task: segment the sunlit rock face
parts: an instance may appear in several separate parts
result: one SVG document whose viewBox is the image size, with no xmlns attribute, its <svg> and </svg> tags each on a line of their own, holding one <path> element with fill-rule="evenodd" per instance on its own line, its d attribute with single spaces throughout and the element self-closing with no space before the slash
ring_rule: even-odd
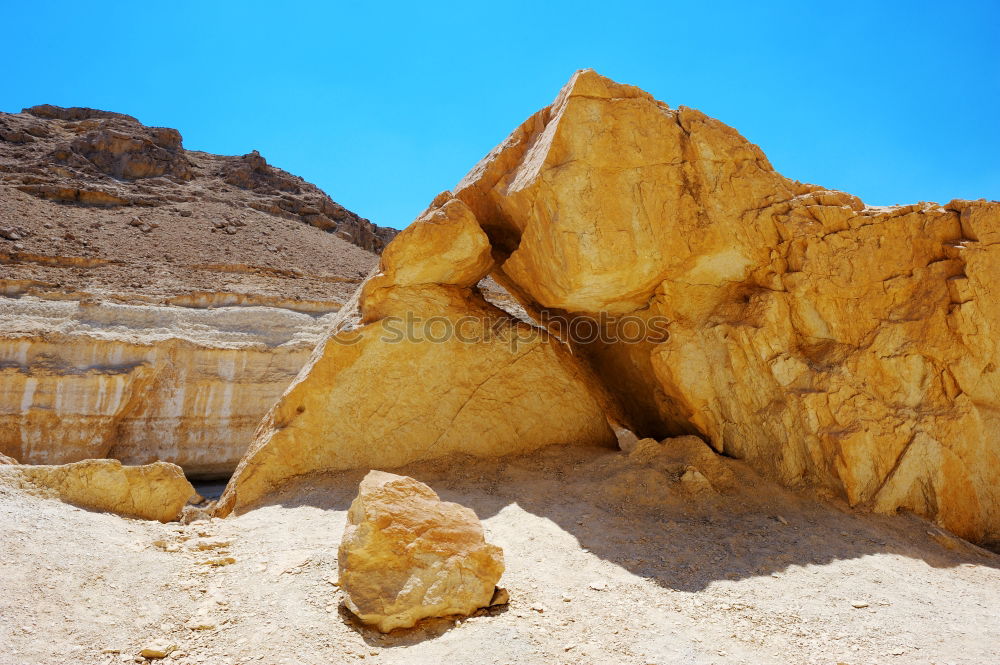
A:
<svg viewBox="0 0 1000 665">
<path fill-rule="evenodd" d="M 456 453 L 486 457 L 526 452 L 551 444 L 612 445 L 615 439 L 607 417 L 612 411 L 607 393 L 587 370 L 557 339 L 491 305 L 473 287 L 492 267 L 489 241 L 466 205 L 444 193 L 415 223 L 398 235 L 382 255 L 379 271 L 358 290 L 358 322 L 349 326 L 347 311 L 265 418 L 219 503 L 218 514 L 246 509 L 294 476 L 313 472 L 359 468 L 387 468 Z M 436 327 L 415 326 L 412 333 L 396 334 L 405 319 L 426 323 L 436 321 Z M 456 334 L 440 334 L 443 327 Z"/>
<path fill-rule="evenodd" d="M 576 344 L 576 350 L 620 400 L 637 429 L 650 436 L 699 432 L 718 450 L 743 459 L 789 484 L 823 486 L 854 503 L 886 511 L 908 508 L 974 540 L 1000 539 L 1000 380 L 996 371 L 1000 346 L 1000 302 L 991 287 L 1000 275 L 1000 204 L 962 201 L 889 208 L 870 207 L 851 195 L 793 181 L 775 172 L 761 150 L 724 124 L 688 108 L 674 110 L 641 91 L 584 70 L 576 74 L 551 106 L 533 115 L 464 178 L 454 194 L 469 206 L 493 244 L 497 278 L 532 312 L 598 319 L 601 315 L 667 318 L 669 338 L 641 344 Z"/>
<path fill-rule="evenodd" d="M 208 309 L 112 304 L 92 305 L 25 298 L 0 301 L 0 451 L 26 464 L 59 464 L 109 456 L 130 464 L 144 464 L 158 460 L 176 463 L 190 475 L 212 476 L 231 473 L 249 443 L 259 421 L 303 365 L 328 319 L 278 308 L 258 307 Z"/>
<path fill-rule="evenodd" d="M 575 75 L 552 104 L 527 120 L 385 250 L 379 273 L 361 288 L 359 343 L 332 344 L 346 329 L 336 329 L 264 421 L 222 500 L 223 513 L 249 504 L 292 475 L 325 469 L 387 467 L 447 452 L 497 455 L 555 442 L 608 443 L 611 428 L 649 438 L 698 433 L 715 448 L 793 486 L 810 486 L 878 511 L 912 510 L 973 541 L 1000 541 L 1000 303 L 990 287 L 1000 278 L 1000 204 L 964 201 L 887 208 L 867 206 L 855 196 L 789 180 L 775 171 L 759 148 L 722 123 L 688 108 L 673 109 L 643 92 L 584 70 Z M 470 286 L 492 266 L 492 274 L 551 335 L 522 360 L 491 345 L 388 345 L 376 340 L 374 327 L 389 317 L 411 315 L 506 320 Z M 604 333 L 596 341 L 579 339 L 553 321 L 589 323 Z M 626 317 L 652 333 L 628 341 L 610 334 Z"/>
<path fill-rule="evenodd" d="M 196 493 L 178 466 L 163 461 L 139 466 L 124 466 L 118 460 L 92 459 L 63 465 L 0 465 L 0 485 L 14 486 L 29 493 L 58 499 L 86 509 L 115 513 L 127 517 L 165 522 L 173 521 L 178 518 L 184 506 Z"/>
</svg>

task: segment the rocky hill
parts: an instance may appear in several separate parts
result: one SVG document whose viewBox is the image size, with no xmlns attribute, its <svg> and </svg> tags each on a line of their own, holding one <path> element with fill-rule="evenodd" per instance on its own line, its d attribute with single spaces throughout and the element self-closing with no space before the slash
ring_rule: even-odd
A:
<svg viewBox="0 0 1000 665">
<path fill-rule="evenodd" d="M 394 234 L 345 209 L 312 184 L 268 164 L 257 152 L 233 158 L 183 149 L 178 130 L 145 126 L 128 115 L 90 109 L 36 106 L 17 114 L 0 114 L 0 295 L 0 407 L 0 451 L 28 463 L 58 463 L 108 455 L 132 462 L 166 459 L 181 463 L 189 473 L 226 473 L 237 461 L 256 423 L 305 361 L 324 325 L 323 317 L 335 312 L 377 262 L 377 254 Z"/>
<path fill-rule="evenodd" d="M 100 110 L 46 106 L 31 107 L 18 114 L 0 114 L 0 249 L 5 277 L 57 283 L 59 287 L 162 297 L 205 290 L 217 292 L 226 274 L 249 274 L 261 279 L 242 292 L 285 297 L 329 297 L 328 278 L 355 279 L 373 266 L 371 252 L 379 253 L 396 231 L 378 227 L 336 203 L 314 185 L 270 165 L 255 151 L 237 158 L 184 150 L 178 130 L 145 126 L 130 116 Z M 87 272 L 45 270 L 41 268 L 85 268 Z"/>
</svg>

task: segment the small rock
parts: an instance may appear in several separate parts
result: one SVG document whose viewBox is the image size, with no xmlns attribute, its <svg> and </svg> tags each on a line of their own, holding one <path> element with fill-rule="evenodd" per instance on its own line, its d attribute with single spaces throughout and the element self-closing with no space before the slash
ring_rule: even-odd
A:
<svg viewBox="0 0 1000 665">
<path fill-rule="evenodd" d="M 185 623 L 185 628 L 196 631 L 209 630 L 213 630 L 216 628 L 216 624 L 212 621 L 203 617 L 193 617 Z"/>
<path fill-rule="evenodd" d="M 695 492 L 710 491 L 715 491 L 709 480 L 694 466 L 688 466 L 680 479 L 681 484 L 686 490 Z"/>
<path fill-rule="evenodd" d="M 851 603 L 852 607 L 858 609 L 865 608 L 869 607 L 869 603 L 868 603 L 864 601 L 852 601 Z"/>
<path fill-rule="evenodd" d="M 157 639 L 144 647 L 140 652 L 140 656 L 151 659 L 160 659 L 164 658 L 177 649 L 176 645 L 164 639 Z"/>
<path fill-rule="evenodd" d="M 601 581 L 599 582 L 593 582 L 589 584 L 589 588 L 596 591 L 607 591 L 607 586 L 606 582 Z"/>
<path fill-rule="evenodd" d="M 777 521 L 783 525 L 788 525 L 789 523 L 783 516 L 779 515 L 778 515 L 774 517 Z"/>
<path fill-rule="evenodd" d="M 508 590 L 500 587 L 496 587 L 492 598 L 490 602 L 490 606 L 505 605 L 509 603 L 510 596 Z"/>
<path fill-rule="evenodd" d="M 231 545 L 231 541 L 216 539 L 199 539 L 189 544 L 189 548 L 200 551 L 204 551 L 227 548 Z"/>
<path fill-rule="evenodd" d="M 629 429 L 622 427 L 615 427 L 614 431 L 620 448 L 623 451 L 627 453 L 631 453 L 639 440 L 635 433 Z"/>
</svg>

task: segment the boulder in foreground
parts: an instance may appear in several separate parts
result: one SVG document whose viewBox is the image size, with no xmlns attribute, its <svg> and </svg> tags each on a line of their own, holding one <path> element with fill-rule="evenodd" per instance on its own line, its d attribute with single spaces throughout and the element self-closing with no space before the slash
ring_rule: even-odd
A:
<svg viewBox="0 0 1000 665">
<path fill-rule="evenodd" d="M 470 613 L 490 604 L 496 584 L 504 570 L 502 550 L 485 542 L 482 526 L 472 510 L 454 503 L 442 501 L 430 487 L 411 478 L 372 470 L 363 480 L 348 513 L 348 520 L 339 550 L 340 585 L 346 594 L 346 606 L 363 622 L 383 632 L 414 626 L 420 619 Z"/>
<path fill-rule="evenodd" d="M 180 467 L 170 463 L 161 462 L 140 466 L 123 466 L 118 460 L 100 459 L 53 466 L 12 465 L 0 467 L 0 481 L 9 480 L 30 492 L 53 497 L 82 508 L 113 513 L 128 517 L 166 522 L 176 520 L 187 500 L 195 494 L 195 490 L 185 477 Z"/>
</svg>

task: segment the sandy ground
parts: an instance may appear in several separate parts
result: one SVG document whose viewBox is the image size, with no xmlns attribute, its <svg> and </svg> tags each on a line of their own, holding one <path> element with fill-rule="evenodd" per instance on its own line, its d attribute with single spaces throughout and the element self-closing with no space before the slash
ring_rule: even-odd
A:
<svg viewBox="0 0 1000 665">
<path fill-rule="evenodd" d="M 912 516 L 877 516 L 787 492 L 730 460 L 734 491 L 688 491 L 668 473 L 609 450 L 556 446 L 529 456 L 492 460 L 457 458 L 406 467 L 401 471 L 430 484 L 444 498 L 471 506 L 484 521 L 489 540 L 504 548 L 507 570 L 501 582 L 511 593 L 510 605 L 464 620 L 436 620 L 412 630 L 383 636 L 355 625 L 341 606 L 342 595 L 337 586 L 337 549 L 348 506 L 363 472 L 303 477 L 253 511 L 224 520 L 164 525 L 99 514 L 0 488 L 0 664 L 130 663 L 143 645 L 162 637 L 180 647 L 166 662 L 212 664 L 429 663 L 670 663 L 895 664 L 1000 662 L 1000 557 L 962 542 Z"/>
</svg>

